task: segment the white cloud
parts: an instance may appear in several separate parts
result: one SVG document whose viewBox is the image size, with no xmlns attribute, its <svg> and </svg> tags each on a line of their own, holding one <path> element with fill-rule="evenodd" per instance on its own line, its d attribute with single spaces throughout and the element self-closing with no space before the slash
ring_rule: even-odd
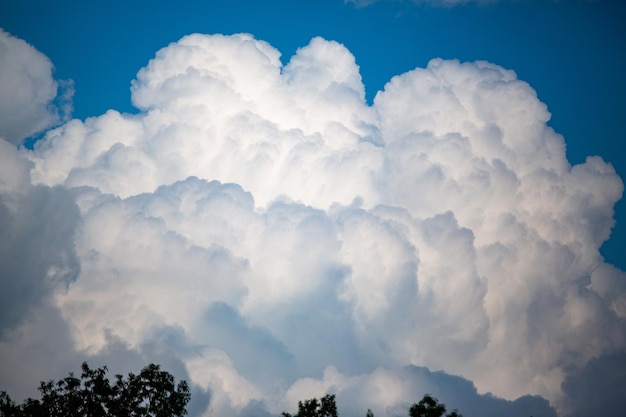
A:
<svg viewBox="0 0 626 417">
<path fill-rule="evenodd" d="M 48 132 L 32 151 L 11 149 L 5 157 L 15 169 L 0 169 L 3 196 L 34 183 L 47 190 L 69 189 L 82 219 L 73 237 L 81 273 L 65 292 L 53 292 L 52 301 L 68 324 L 74 349 L 85 355 L 104 355 L 114 339 L 132 351 L 142 352 L 177 329 L 168 354 L 184 364 L 193 383 L 212 392 L 211 413 L 247 413 L 251 407 L 277 412 L 300 396 L 338 390 L 381 400 L 375 412 L 392 416 L 435 377 L 402 371 L 407 365 L 424 366 L 471 379 L 480 392 L 491 392 L 511 400 L 526 394 L 539 394 L 561 407 L 565 401 L 560 387 L 570 369 L 582 368 L 593 358 L 626 348 L 624 272 L 604 263 L 598 251 L 613 226 L 613 206 L 622 196 L 623 184 L 610 165 L 597 156 L 573 167 L 566 161 L 564 139 L 545 124 L 551 116 L 532 88 L 511 72 L 491 63 L 432 60 L 427 67 L 395 76 L 368 107 L 356 60 L 344 46 L 316 37 L 283 67 L 275 48 L 246 34 L 228 36 L 195 34 L 160 50 L 133 82 L 132 99 L 141 112 L 133 116 L 112 111 L 83 121 L 73 120 Z M 473 386 L 466 388 L 472 405 L 480 402 Z M 501 401 L 502 411 L 515 405 Z M 388 392 L 384 387 L 410 387 Z"/>
<path fill-rule="evenodd" d="M 15 37 L 0 29 L 0 60 L 3 64 L 0 68 L 0 131 L 0 137 L 12 143 L 19 143 L 24 139 L 47 128 L 58 123 L 70 115 L 72 110 L 71 101 L 73 94 L 73 85 L 71 81 L 62 81 L 58 84 L 52 77 L 53 68 L 52 64 L 48 58 L 23 40 Z"/>
<path fill-rule="evenodd" d="M 0 297 L 0 335 L 13 329 L 20 324 L 27 313 L 45 299 L 47 294 L 57 288 L 67 286 L 78 277 L 79 263 L 74 250 L 74 232 L 79 220 L 79 212 L 69 192 L 61 187 L 31 186 L 28 174 L 31 164 L 19 155 L 15 146 L 0 138 L 0 228 L 3 232 L 0 236 Z"/>
<path fill-rule="evenodd" d="M 404 415 L 411 404 L 428 392 L 446 405 L 449 412 L 457 408 L 463 415 L 493 417 L 509 414 L 515 415 L 556 416 L 555 411 L 550 408 L 546 400 L 530 396 L 522 397 L 514 401 L 508 401 L 489 394 L 479 395 L 469 380 L 439 372 L 432 372 L 422 367 L 409 366 L 393 370 L 379 368 L 366 375 L 346 376 L 333 367 L 326 368 L 320 378 L 302 378 L 287 391 L 283 409 L 293 410 L 300 399 L 318 397 L 328 392 L 335 394 L 341 415 L 358 416 L 363 414 L 363 409 L 371 409 L 375 415 Z"/>
<path fill-rule="evenodd" d="M 50 295 L 68 288 L 79 276 L 80 262 L 75 252 L 74 233 L 80 222 L 80 213 L 69 191 L 61 187 L 32 186 L 28 174 L 33 165 L 20 155 L 15 145 L 0 138 L 0 239 L 0 359 L 3 365 L 0 369 L 0 386 L 17 397 L 35 396 L 39 379 L 44 374 L 56 377 L 64 376 L 66 366 L 71 366 L 76 357 L 68 336 L 68 325 L 60 317 L 57 307 L 50 302 Z"/>
</svg>

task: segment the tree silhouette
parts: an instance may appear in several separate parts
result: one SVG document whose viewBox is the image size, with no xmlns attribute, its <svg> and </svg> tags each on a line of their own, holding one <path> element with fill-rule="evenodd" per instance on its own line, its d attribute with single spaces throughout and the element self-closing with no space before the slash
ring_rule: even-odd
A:
<svg viewBox="0 0 626 417">
<path fill-rule="evenodd" d="M 409 417 L 463 417 L 455 410 L 448 414 L 446 414 L 446 409 L 445 404 L 441 403 L 435 398 L 428 394 L 427 394 L 417 403 L 412 405 L 409 410 Z"/>
<path fill-rule="evenodd" d="M 335 402 L 335 395 L 327 395 L 318 400 L 314 398 L 303 402 L 299 400 L 298 407 L 298 413 L 294 415 L 286 412 L 282 413 L 283 417 L 337 417 L 337 408 Z M 412 405 L 409 410 L 409 417 L 463 417 L 455 410 L 447 414 L 445 404 L 441 403 L 435 398 L 427 393 L 419 402 Z M 375 417 L 370 409 L 368 409 L 365 417 Z"/>
<path fill-rule="evenodd" d="M 319 400 L 319 401 L 315 398 L 308 400 L 298 402 L 298 413 L 294 415 L 286 412 L 282 413 L 283 417 L 337 417 L 337 408 L 335 402 L 335 395 L 328 394 Z"/>
<path fill-rule="evenodd" d="M 87 363 L 82 363 L 81 378 L 77 378 L 71 372 L 67 378 L 57 381 L 41 382 L 39 389 L 41 396 L 40 400 L 29 398 L 21 404 L 16 404 L 5 391 L 0 392 L 0 417 L 162 417 L 171 417 L 186 415 L 186 406 L 190 399 L 189 387 L 185 380 L 176 384 L 173 376 L 165 371 L 161 371 L 158 365 L 150 364 L 137 375 L 129 373 L 127 378 L 117 374 L 113 385 L 106 376 L 107 368 L 90 369 Z"/>
<path fill-rule="evenodd" d="M 286 412 L 281 413 L 283 417 L 337 417 L 337 408 L 335 402 L 335 395 L 327 394 L 318 401 L 316 398 L 298 402 L 298 413 L 294 415 Z M 427 393 L 419 402 L 412 405 L 409 410 L 409 417 L 463 417 L 455 410 L 447 414 L 445 404 L 441 403 L 435 398 Z M 366 417 L 375 417 L 369 408 L 366 413 Z"/>
</svg>

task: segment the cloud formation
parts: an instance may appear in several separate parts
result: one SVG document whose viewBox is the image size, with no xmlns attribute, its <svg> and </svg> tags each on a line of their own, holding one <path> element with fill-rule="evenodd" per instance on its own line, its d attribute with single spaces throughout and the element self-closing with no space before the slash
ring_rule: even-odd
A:
<svg viewBox="0 0 626 417">
<path fill-rule="evenodd" d="M 31 186 L 28 175 L 31 164 L 20 156 L 14 146 L 0 138 L 0 228 L 2 235 L 0 242 L 0 277 L 0 336 L 14 328 L 21 320 L 26 311 L 43 300 L 49 292 L 60 286 L 66 287 L 77 278 L 79 271 L 79 262 L 74 251 L 74 234 L 79 218 L 79 211 L 69 192 L 62 187 Z"/>
<path fill-rule="evenodd" d="M 0 127 L 0 137 L 12 143 L 18 143 L 25 138 L 42 131 L 68 118 L 72 110 L 73 83 L 67 80 L 55 81 L 52 76 L 53 66 L 48 58 L 23 40 L 12 36 L 0 28 L 0 59 L 2 66 L 0 73 Z"/>
<path fill-rule="evenodd" d="M 315 37 L 283 66 L 277 49 L 244 33 L 230 36 L 194 34 L 164 47 L 138 74 L 130 89 L 138 114 L 121 114 L 113 110 L 85 121 L 73 120 L 48 132 L 33 148 L 7 151 L 0 179 L 3 200 L 26 188 L 50 200 L 50 214 L 29 213 L 28 217 L 45 223 L 61 210 L 69 218 L 48 232 L 52 243 L 72 237 L 72 246 L 58 245 L 43 261 L 56 265 L 62 250 L 79 260 L 80 269 L 71 266 L 67 289 L 53 291 L 48 300 L 67 324 L 68 340 L 77 355 L 100 357 L 117 345 L 139 355 L 167 358 L 194 384 L 212 414 L 278 413 L 293 407 L 298 400 L 333 391 L 344 401 L 383 415 L 401 414 L 427 390 L 437 393 L 467 415 L 535 407 L 536 415 L 554 415 L 542 396 L 562 412 L 580 374 L 601 372 L 592 359 L 622 352 L 626 346 L 626 273 L 604 262 L 598 251 L 613 227 L 613 206 L 622 197 L 623 183 L 610 165 L 597 156 L 572 167 L 566 159 L 564 139 L 545 124 L 551 116 L 532 88 L 511 71 L 487 62 L 464 63 L 434 59 L 427 66 L 393 77 L 368 107 L 355 57 L 341 44 Z M 0 345 L 0 352 L 15 352 L 23 342 L 7 336 Z M 38 269 L 24 282 L 42 277 Z M 480 395 L 488 391 L 509 401 Z M 28 314 L 9 305 L 16 316 Z M 12 379 L 0 372 L 3 385 Z M 35 317 L 29 325 L 42 326 Z"/>
</svg>

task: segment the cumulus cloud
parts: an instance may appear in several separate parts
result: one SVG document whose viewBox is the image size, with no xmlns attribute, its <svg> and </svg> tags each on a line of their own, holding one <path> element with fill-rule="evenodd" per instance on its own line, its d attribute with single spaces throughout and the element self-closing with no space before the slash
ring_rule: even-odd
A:
<svg viewBox="0 0 626 417">
<path fill-rule="evenodd" d="M 332 367 L 327 368 L 320 379 L 303 378 L 291 387 L 285 396 L 292 408 L 299 398 L 307 398 L 311 396 L 320 396 L 327 392 L 333 392 L 336 396 L 338 405 L 345 415 L 354 416 L 363 415 L 362 404 L 371 404 L 370 408 L 375 415 L 406 415 L 406 410 L 410 405 L 406 400 L 412 398 L 421 398 L 424 392 L 428 392 L 446 405 L 450 411 L 456 408 L 462 410 L 463 415 L 479 416 L 526 415 L 556 417 L 556 412 L 545 399 L 529 396 L 523 396 L 513 401 L 509 401 L 487 394 L 479 395 L 472 383 L 460 377 L 447 374 L 443 372 L 433 372 L 424 367 L 409 366 L 393 371 L 379 368 L 367 375 L 345 376 Z"/>
<path fill-rule="evenodd" d="M 0 29 L 0 59 L 3 63 L 0 72 L 0 137 L 10 142 L 19 143 L 29 136 L 42 131 L 68 118 L 72 110 L 73 83 L 67 80 L 55 81 L 52 75 L 53 65 L 47 57 L 23 40 L 15 37 Z"/>
<path fill-rule="evenodd" d="M 19 155 L 14 146 L 0 138 L 0 229 L 3 233 L 0 237 L 0 277 L 0 334 L 12 329 L 20 322 L 33 305 L 39 304 L 49 292 L 58 287 L 66 287 L 78 277 L 79 263 L 74 250 L 74 232 L 79 220 L 78 208 L 67 189 L 61 187 L 31 186 L 27 175 L 31 164 Z"/>
<path fill-rule="evenodd" d="M 425 392 L 437 393 L 467 415 L 507 414 L 521 408 L 548 416 L 555 413 L 541 396 L 564 413 L 567 396 L 577 386 L 575 372 L 597 375 L 603 368 L 590 365 L 594 358 L 622 352 L 626 346 L 624 272 L 604 262 L 598 251 L 614 224 L 612 207 L 622 197 L 623 183 L 610 165 L 597 156 L 572 167 L 566 159 L 564 139 L 547 126 L 550 114 L 533 89 L 511 71 L 487 62 L 465 63 L 435 59 L 425 67 L 395 76 L 367 106 L 358 66 L 350 52 L 340 43 L 315 38 L 283 65 L 278 50 L 246 33 L 229 36 L 194 34 L 162 48 L 132 83 L 132 100 L 140 113 L 132 115 L 112 111 L 83 121 L 73 120 L 47 132 L 32 150 L 11 148 L 0 168 L 3 197 L 30 189 L 69 202 L 68 219 L 58 231 L 50 231 L 51 242 L 70 240 L 73 246 L 55 245 L 80 261 L 65 290 L 49 289 L 45 298 L 67 326 L 67 341 L 78 355 L 101 357 L 111 350 L 164 359 L 191 381 L 201 395 L 193 410 L 221 415 L 277 414 L 304 398 L 336 391 L 343 402 L 376 411 L 376 415 L 400 415 Z M 50 203 L 50 212 L 24 214 L 42 222 L 63 206 Z M 7 352 L 25 342 L 4 338 Z M 60 256 L 54 251 L 42 259 L 55 266 Z M 38 268 L 24 281 L 44 279 Z"/>
<path fill-rule="evenodd" d="M 623 352 L 593 358 L 584 368 L 578 369 L 567 376 L 563 384 L 563 389 L 567 397 L 567 408 L 573 416 L 603 415 L 618 414 L 622 412 L 624 401 L 623 394 L 626 388 L 626 357 Z"/>
<path fill-rule="evenodd" d="M 74 234 L 80 223 L 80 212 L 69 190 L 63 187 L 50 187 L 31 184 L 29 174 L 32 164 L 20 155 L 15 145 L 0 138 L 0 231 L 0 325 L 0 358 L 3 364 L 0 370 L 0 386 L 17 397 L 34 396 L 38 381 L 45 375 L 62 377 L 76 359 L 69 333 L 69 325 L 60 316 L 58 309 L 51 301 L 52 295 L 59 291 L 66 291 L 79 275 L 80 263 L 75 250 Z"/>
</svg>

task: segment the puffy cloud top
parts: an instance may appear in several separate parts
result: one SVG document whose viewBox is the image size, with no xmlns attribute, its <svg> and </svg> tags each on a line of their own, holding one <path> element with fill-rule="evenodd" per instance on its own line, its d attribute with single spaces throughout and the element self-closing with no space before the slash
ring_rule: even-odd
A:
<svg viewBox="0 0 626 417">
<path fill-rule="evenodd" d="M 27 137 L 60 122 L 62 118 L 71 113 L 71 97 L 73 93 L 71 82 L 62 82 L 63 89 L 58 98 L 58 102 L 53 102 L 57 95 L 59 85 L 52 76 L 53 66 L 48 58 L 23 40 L 15 37 L 0 29 L 0 60 L 2 64 L 0 72 L 0 137 L 12 143 L 19 143 Z"/>
</svg>

